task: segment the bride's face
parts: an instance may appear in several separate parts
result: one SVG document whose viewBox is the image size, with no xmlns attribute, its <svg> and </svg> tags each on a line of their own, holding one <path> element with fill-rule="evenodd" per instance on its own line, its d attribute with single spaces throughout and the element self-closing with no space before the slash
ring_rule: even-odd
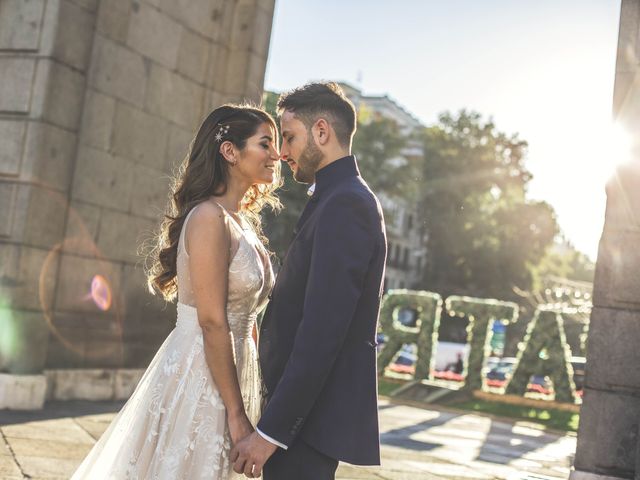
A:
<svg viewBox="0 0 640 480">
<path fill-rule="evenodd" d="M 276 133 L 272 129 L 271 125 L 267 123 L 262 123 L 252 137 L 248 138 L 244 148 L 240 150 L 237 165 L 234 167 L 240 175 L 246 179 L 250 184 L 269 184 L 273 182 L 275 178 L 279 156 Z"/>
</svg>

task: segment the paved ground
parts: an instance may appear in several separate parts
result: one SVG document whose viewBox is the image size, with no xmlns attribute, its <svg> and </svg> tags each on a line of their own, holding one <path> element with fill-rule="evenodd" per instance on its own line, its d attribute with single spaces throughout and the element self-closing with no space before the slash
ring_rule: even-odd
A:
<svg viewBox="0 0 640 480">
<path fill-rule="evenodd" d="M 383 466 L 375 468 L 357 468 L 342 464 L 338 471 L 338 480 L 367 479 L 378 480 L 487 479 L 531 479 L 568 478 L 571 461 L 575 447 L 575 436 L 564 436 L 545 432 L 528 424 L 499 421 L 475 414 L 464 414 L 432 409 L 428 410 L 382 402 L 380 414 L 381 421 Z M 67 479 L 106 427 L 122 403 L 94 402 L 65 402 L 48 404 L 43 411 L 30 413 L 0 411 L 0 480 L 34 479 Z"/>
</svg>

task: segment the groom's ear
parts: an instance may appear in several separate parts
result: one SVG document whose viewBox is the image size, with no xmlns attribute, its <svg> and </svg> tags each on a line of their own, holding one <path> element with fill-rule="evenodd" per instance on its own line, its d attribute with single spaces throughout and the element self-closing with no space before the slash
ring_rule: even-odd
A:
<svg viewBox="0 0 640 480">
<path fill-rule="evenodd" d="M 312 133 L 316 142 L 320 146 L 325 146 L 328 142 L 330 138 L 331 134 L 331 130 L 329 124 L 325 118 L 319 118 L 314 124 L 312 128 Z"/>
</svg>

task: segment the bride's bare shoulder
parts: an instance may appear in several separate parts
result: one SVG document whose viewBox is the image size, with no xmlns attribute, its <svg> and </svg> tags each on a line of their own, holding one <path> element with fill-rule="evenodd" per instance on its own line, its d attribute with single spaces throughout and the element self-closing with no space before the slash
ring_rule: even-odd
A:
<svg viewBox="0 0 640 480">
<path fill-rule="evenodd" d="M 221 242 L 228 243 L 228 228 L 226 224 L 226 216 L 223 209 L 216 203 L 212 201 L 204 201 L 196 206 L 190 217 L 186 230 L 186 234 L 189 244 L 196 242 L 199 244 L 212 242 L 217 243 Z"/>
<path fill-rule="evenodd" d="M 224 220 L 225 214 L 221 206 L 211 200 L 206 200 L 193 207 L 194 209 L 192 216 L 193 220 L 200 222 L 206 222 L 221 223 L 220 220 Z"/>
</svg>

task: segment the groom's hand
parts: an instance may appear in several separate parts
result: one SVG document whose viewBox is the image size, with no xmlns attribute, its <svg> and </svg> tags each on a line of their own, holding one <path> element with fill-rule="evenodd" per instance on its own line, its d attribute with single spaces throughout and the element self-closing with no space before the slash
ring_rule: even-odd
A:
<svg viewBox="0 0 640 480">
<path fill-rule="evenodd" d="M 263 466 L 270 457 L 279 448 L 262 437 L 256 432 L 254 432 L 243 439 L 236 444 L 231 451 L 230 459 L 234 464 L 233 470 L 237 473 L 244 473 L 247 478 L 256 478 L 260 477 Z"/>
</svg>

